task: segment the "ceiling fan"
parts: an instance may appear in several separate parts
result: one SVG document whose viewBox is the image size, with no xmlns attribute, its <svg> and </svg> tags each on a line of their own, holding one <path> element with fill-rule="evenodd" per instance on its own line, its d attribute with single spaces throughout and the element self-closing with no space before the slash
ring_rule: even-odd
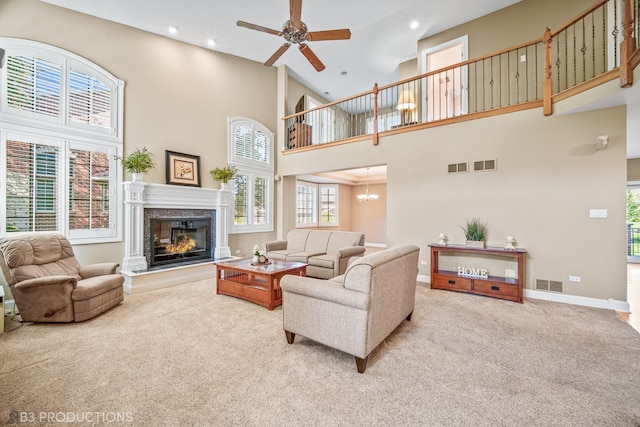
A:
<svg viewBox="0 0 640 427">
<path fill-rule="evenodd" d="M 349 29 L 341 29 L 309 32 L 305 23 L 301 21 L 301 14 L 302 0 L 289 0 L 290 6 L 290 19 L 286 21 L 280 31 L 242 21 L 236 21 L 238 26 L 271 34 L 284 37 L 286 41 L 263 65 L 272 66 L 288 48 L 293 44 L 298 44 L 301 52 L 318 72 L 324 70 L 325 66 L 305 42 L 310 41 L 318 41 L 350 39 L 351 33 Z"/>
</svg>

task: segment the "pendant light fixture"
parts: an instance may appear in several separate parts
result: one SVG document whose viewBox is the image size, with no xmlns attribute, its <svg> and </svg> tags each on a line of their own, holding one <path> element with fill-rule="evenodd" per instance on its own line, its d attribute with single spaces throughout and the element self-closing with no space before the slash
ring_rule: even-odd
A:
<svg viewBox="0 0 640 427">
<path fill-rule="evenodd" d="M 379 196 L 378 194 L 373 194 L 369 193 L 369 168 L 366 168 L 366 174 L 367 178 L 366 185 L 366 190 L 364 194 L 359 194 L 356 196 L 359 202 L 365 201 L 366 202 L 378 200 Z"/>
</svg>

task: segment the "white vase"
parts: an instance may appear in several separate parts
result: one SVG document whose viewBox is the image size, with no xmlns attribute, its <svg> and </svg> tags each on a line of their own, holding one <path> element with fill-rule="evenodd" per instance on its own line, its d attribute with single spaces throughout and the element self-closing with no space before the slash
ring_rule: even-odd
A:
<svg viewBox="0 0 640 427">
<path fill-rule="evenodd" d="M 144 182 L 144 174 L 142 173 L 132 173 L 132 181 L 135 182 Z"/>
<path fill-rule="evenodd" d="M 228 183 L 220 183 L 221 187 L 221 190 L 226 191 L 231 191 L 231 185 Z"/>
<path fill-rule="evenodd" d="M 252 262 L 254 263 L 258 263 L 259 261 L 259 257 L 258 255 L 254 255 L 253 258 Z"/>
</svg>

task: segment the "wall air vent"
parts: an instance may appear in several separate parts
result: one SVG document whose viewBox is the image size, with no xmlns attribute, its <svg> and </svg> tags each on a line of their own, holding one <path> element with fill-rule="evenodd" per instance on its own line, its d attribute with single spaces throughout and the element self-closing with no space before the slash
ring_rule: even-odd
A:
<svg viewBox="0 0 640 427">
<path fill-rule="evenodd" d="M 549 280 L 549 290 L 553 292 L 556 292 L 563 293 L 563 282 L 559 281 L 555 281 L 551 280 L 550 282 Z"/>
<path fill-rule="evenodd" d="M 536 279 L 535 285 L 535 289 L 537 290 L 548 291 L 549 289 L 549 280 L 541 279 Z"/>
<path fill-rule="evenodd" d="M 496 170 L 497 166 L 497 162 L 494 158 L 490 160 L 474 161 L 473 163 L 474 171 L 487 171 Z"/>
<path fill-rule="evenodd" d="M 448 166 L 448 173 L 463 173 L 468 171 L 468 165 L 467 161 L 462 163 L 458 163 L 450 164 Z"/>
</svg>

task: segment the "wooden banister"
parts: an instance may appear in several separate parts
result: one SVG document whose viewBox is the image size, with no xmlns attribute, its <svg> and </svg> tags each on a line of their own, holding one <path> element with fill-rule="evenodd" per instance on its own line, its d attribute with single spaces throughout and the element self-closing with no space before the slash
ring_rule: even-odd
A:
<svg viewBox="0 0 640 427">
<path fill-rule="evenodd" d="M 551 59 L 551 46 L 552 36 L 550 27 L 547 27 L 543 37 L 545 48 L 544 79 L 543 86 L 543 115 L 548 116 L 552 114 L 552 98 Z"/>
<path fill-rule="evenodd" d="M 623 11 L 623 39 L 620 46 L 620 87 L 630 87 L 633 83 L 633 67 L 631 61 L 631 57 L 634 53 L 635 49 L 635 40 L 633 36 L 634 17 L 632 0 L 624 0 Z"/>
</svg>

